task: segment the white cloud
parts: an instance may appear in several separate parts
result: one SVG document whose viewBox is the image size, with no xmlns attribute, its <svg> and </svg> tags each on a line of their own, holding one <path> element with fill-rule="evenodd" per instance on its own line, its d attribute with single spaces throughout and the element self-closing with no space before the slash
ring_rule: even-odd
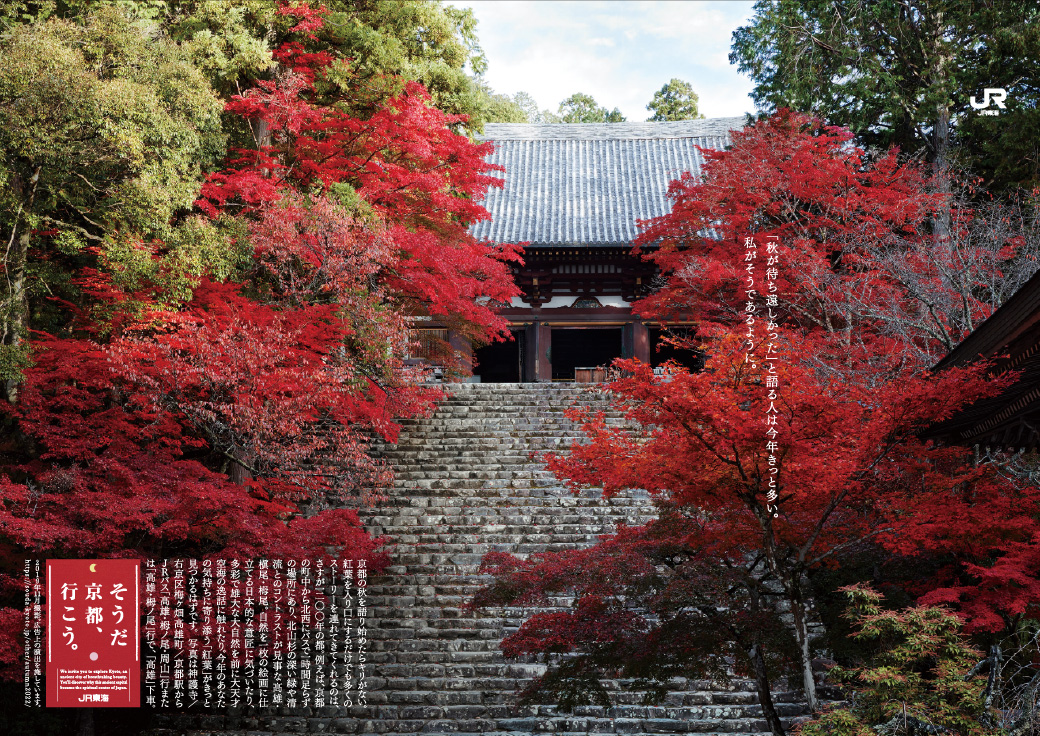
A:
<svg viewBox="0 0 1040 736">
<path fill-rule="evenodd" d="M 649 113 L 644 109 L 655 91 L 675 76 L 691 83 L 700 96 L 701 112 L 710 117 L 737 115 L 753 110 L 750 82 L 727 62 L 731 33 L 752 14 L 752 2 L 487 2 L 483 0 L 458 0 L 450 4 L 472 8 L 478 20 L 478 34 L 489 60 L 487 79 L 496 91 L 512 94 L 521 90 L 529 92 L 543 108 L 555 110 L 560 101 L 576 91 L 587 92 L 608 108 L 619 107 L 629 120 L 644 120 Z"/>
</svg>

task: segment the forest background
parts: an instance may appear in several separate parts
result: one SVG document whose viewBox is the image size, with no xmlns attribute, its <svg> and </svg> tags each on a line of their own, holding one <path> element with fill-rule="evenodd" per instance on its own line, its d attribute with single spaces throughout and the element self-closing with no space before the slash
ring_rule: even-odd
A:
<svg viewBox="0 0 1040 736">
<path fill-rule="evenodd" d="M 435 318 L 478 344 L 503 337 L 506 326 L 490 306 L 516 295 L 507 264 L 519 257 L 514 245 L 476 242 L 466 228 L 484 215 L 479 197 L 498 180 L 472 135 L 489 121 L 613 122 L 623 117 L 578 92 L 551 113 L 488 88 L 473 15 L 431 2 L 5 2 L 0 39 L 0 212 L 5 278 L 0 287 L 0 376 L 5 400 L 0 458 L 0 505 L 4 598 L 0 659 L 17 674 L 21 560 L 28 557 L 318 556 L 330 545 L 377 568 L 386 561 L 352 509 L 376 499 L 388 473 L 365 452 L 372 436 L 393 440 L 397 419 L 428 411 L 439 396 L 407 365 L 413 321 Z M 684 659 L 659 645 L 665 632 L 725 631 L 705 662 L 730 654 L 766 683 L 788 667 L 800 674 L 813 703 L 812 649 L 804 624 L 779 622 L 769 600 L 775 583 L 796 612 L 810 595 L 828 605 L 841 585 L 874 578 L 897 606 L 921 598 L 958 607 L 943 625 L 973 629 L 985 645 L 1013 635 L 1025 651 L 1036 639 L 1040 532 L 1035 484 L 916 439 L 920 429 L 995 388 L 971 370 L 932 377 L 926 370 L 1032 275 L 1037 257 L 1040 26 L 1034 2 L 798 2 L 757 4 L 755 19 L 734 35 L 733 58 L 754 80 L 763 120 L 710 160 L 707 180 L 676 183 L 673 214 L 646 226 L 665 280 L 643 309 L 662 318 L 679 309 L 698 313 L 710 370 L 664 382 L 637 368 L 614 388 L 633 418 L 660 433 L 638 447 L 589 420 L 590 450 L 552 461 L 562 476 L 608 489 L 638 484 L 657 494 L 662 519 L 580 556 L 491 563 L 498 578 L 484 602 L 533 601 L 556 586 L 580 590 L 575 613 L 533 620 L 509 646 L 518 654 L 582 653 L 538 684 L 557 700 L 590 696 L 600 675 L 625 669 L 654 688 L 704 654 L 691 638 Z M 751 449 L 766 386 L 743 370 L 734 344 L 736 248 L 748 234 L 779 236 L 800 248 L 789 273 L 777 333 L 805 363 L 791 365 L 785 418 L 790 438 L 778 466 L 793 479 L 776 518 L 763 502 L 770 453 Z M 674 78 L 649 101 L 655 120 L 697 117 L 694 88 Z M 985 714 L 928 708 L 920 692 L 920 721 L 968 730 L 986 727 Z M 975 115 L 968 99 L 995 85 L 1011 91 L 1000 116 Z M 593 563 L 615 571 L 623 560 L 628 573 L 602 576 L 607 588 L 582 590 L 570 572 Z M 934 673 L 944 659 L 918 652 L 896 666 Z M 846 631 L 836 624 L 830 648 L 863 664 L 865 652 L 837 641 Z M 734 603 L 721 627 L 707 603 L 723 594 Z M 847 459 L 820 475 L 818 457 L 841 446 Z M 661 475 L 679 445 L 696 461 Z M 882 707 L 848 717 L 877 724 L 892 716 Z M 723 227 L 722 241 L 699 238 L 704 224 Z M 727 563 L 706 571 L 703 558 Z"/>
</svg>

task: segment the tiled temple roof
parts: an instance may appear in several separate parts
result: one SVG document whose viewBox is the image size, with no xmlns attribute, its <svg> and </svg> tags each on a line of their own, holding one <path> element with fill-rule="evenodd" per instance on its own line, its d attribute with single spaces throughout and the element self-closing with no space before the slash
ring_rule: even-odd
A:
<svg viewBox="0 0 1040 736">
<path fill-rule="evenodd" d="M 671 207 L 666 195 L 668 184 L 686 170 L 698 174 L 704 158 L 695 146 L 719 150 L 730 143 L 729 131 L 743 127 L 744 117 L 653 123 L 541 124 L 487 124 L 483 138 L 495 142 L 496 150 L 487 160 L 504 167 L 505 188 L 490 190 L 484 204 L 493 219 L 476 224 L 471 231 L 478 238 L 511 243 L 527 242 L 533 245 L 618 245 L 630 243 L 639 232 L 635 221 L 663 215 Z"/>
</svg>

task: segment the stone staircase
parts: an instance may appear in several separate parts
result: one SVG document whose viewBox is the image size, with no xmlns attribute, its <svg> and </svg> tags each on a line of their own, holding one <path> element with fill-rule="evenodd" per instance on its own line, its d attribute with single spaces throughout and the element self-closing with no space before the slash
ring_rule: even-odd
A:
<svg viewBox="0 0 1040 736">
<path fill-rule="evenodd" d="M 371 532 L 395 539 L 390 568 L 368 582 L 367 706 L 351 707 L 234 709 L 229 712 L 160 717 L 150 736 L 237 734 L 280 736 L 303 733 L 414 735 L 436 733 L 490 736 L 549 734 L 767 734 L 752 682 L 735 678 L 729 685 L 691 680 L 667 695 L 661 706 L 641 705 L 641 695 L 607 682 L 613 706 L 582 706 L 563 714 L 551 706 L 516 706 L 516 692 L 545 669 L 540 664 L 504 660 L 498 643 L 533 613 L 532 609 L 464 610 L 464 604 L 487 579 L 477 573 L 483 555 L 492 550 L 524 555 L 589 546 L 621 523 L 645 522 L 652 509 L 647 493 L 638 491 L 606 500 L 595 489 L 573 496 L 531 454 L 567 448 L 579 435 L 578 427 L 563 415 L 575 402 L 605 410 L 609 422 L 624 423 L 603 395 L 574 384 L 457 384 L 444 387 L 450 394 L 431 417 L 405 422 L 398 443 L 374 451 L 395 466 L 395 484 L 378 508 L 363 515 Z M 806 713 L 797 693 L 774 693 L 776 707 L 786 726 Z M 571 601 L 559 597 L 551 603 L 565 607 Z"/>
<path fill-rule="evenodd" d="M 671 692 L 661 706 L 640 705 L 640 695 L 613 687 L 613 707 L 585 706 L 565 715 L 548 706 L 515 707 L 517 689 L 544 670 L 544 665 L 504 660 L 498 642 L 533 612 L 529 609 L 468 612 L 462 606 L 486 580 L 476 572 L 485 552 L 502 551 L 524 555 L 589 546 L 621 522 L 633 524 L 645 521 L 652 510 L 647 493 L 640 491 L 606 500 L 595 489 L 573 496 L 531 454 L 567 448 L 580 432 L 563 413 L 576 402 L 607 410 L 608 422 L 623 423 L 623 417 L 609 410 L 606 397 L 575 384 L 458 384 L 432 417 L 406 423 L 397 444 L 383 448 L 380 454 L 395 466 L 396 483 L 379 512 L 366 518 L 372 532 L 396 539 L 392 567 L 370 583 L 370 716 L 359 723 L 359 733 L 625 733 L 758 733 L 768 731 L 751 682 L 736 680 L 725 690 L 704 681 L 689 681 L 681 691 Z M 786 720 L 806 713 L 795 694 L 777 696 L 777 710 Z"/>
</svg>

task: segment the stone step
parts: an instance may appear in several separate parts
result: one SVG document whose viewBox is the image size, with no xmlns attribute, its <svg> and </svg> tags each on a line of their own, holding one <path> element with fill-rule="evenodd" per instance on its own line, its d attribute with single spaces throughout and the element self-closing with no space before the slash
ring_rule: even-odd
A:
<svg viewBox="0 0 1040 736">
<path fill-rule="evenodd" d="M 393 518 L 414 524 L 414 519 L 426 516 L 465 516 L 474 520 L 478 517 L 497 516 L 513 517 L 547 513 L 553 517 L 580 515 L 617 515 L 639 511 L 650 514 L 653 508 L 649 499 L 614 498 L 605 500 L 568 494 L 538 493 L 541 489 L 526 489 L 528 494 L 518 494 L 515 498 L 505 499 L 495 498 L 483 491 L 497 491 L 507 493 L 515 489 L 504 486 L 489 488 L 461 488 L 432 480 L 428 486 L 414 486 L 412 490 L 422 490 L 425 494 L 422 499 L 428 503 L 421 506 L 396 507 L 396 513 L 373 511 L 364 511 L 366 518 Z M 445 489 L 455 491 L 455 496 L 441 497 L 437 492 Z M 460 494 L 465 494 L 465 504 L 458 503 Z"/>
<path fill-rule="evenodd" d="M 481 499 L 472 499 L 472 503 L 466 507 L 432 504 L 422 509 L 416 509 L 422 513 L 388 516 L 363 516 L 362 519 L 370 519 L 373 526 L 378 525 L 389 527 L 431 527 L 450 522 L 455 527 L 453 531 L 469 534 L 500 524 L 542 525 L 548 528 L 556 528 L 576 524 L 593 524 L 600 518 L 604 524 L 615 525 L 620 518 L 627 518 L 633 515 L 646 516 L 652 511 L 649 505 L 610 504 L 582 503 L 583 499 L 560 498 L 561 504 L 555 508 L 547 508 L 545 504 L 508 504 L 500 506 L 490 506 L 478 504 Z M 459 526 L 475 528 L 459 530 Z M 537 499 L 543 501 L 552 499 Z"/>
<path fill-rule="evenodd" d="M 465 445 L 470 448 L 509 449 L 520 447 L 530 448 L 536 450 L 544 446 L 570 446 L 583 438 L 579 436 L 562 436 L 557 432 L 549 431 L 519 434 L 506 431 L 494 432 L 483 430 L 474 430 L 470 432 L 457 431 L 451 432 L 432 432 L 425 436 L 401 438 L 393 450 L 387 451 L 384 456 L 411 451 L 421 446 L 429 451 L 441 451 L 461 445 Z"/>
<path fill-rule="evenodd" d="M 490 489 L 554 489 L 566 494 L 580 496 L 585 494 L 576 494 L 560 484 L 558 480 L 547 475 L 547 471 L 512 470 L 509 466 L 493 465 L 484 471 L 470 468 L 447 470 L 401 470 L 395 474 L 395 485 L 410 484 L 420 481 L 465 481 L 476 480 L 481 482 L 481 488 Z M 597 488 L 596 494 L 602 495 Z"/>
<path fill-rule="evenodd" d="M 467 494 L 465 506 L 460 506 L 453 503 L 458 500 L 448 495 L 437 495 L 436 491 L 442 489 L 424 489 L 429 493 L 420 500 L 427 502 L 421 506 L 399 506 L 377 512 L 385 515 L 406 524 L 416 523 L 410 519 L 427 516 L 464 516 L 481 525 L 501 523 L 475 517 L 531 515 L 547 508 L 547 502 L 557 501 L 557 509 L 570 509 L 570 513 L 592 512 L 598 515 L 612 516 L 636 514 L 647 515 L 654 511 L 650 499 L 611 499 L 607 501 L 546 492 L 537 488 L 513 488 L 504 485 L 477 489 L 447 489 Z M 515 498 L 503 500 L 490 495 L 494 492 L 515 492 Z M 555 511 L 551 514 L 556 517 L 563 512 Z M 376 518 L 373 511 L 369 518 Z"/>
<path fill-rule="evenodd" d="M 372 517 L 369 523 L 372 527 L 391 528 L 410 534 L 437 534 L 457 532 L 464 534 L 494 533 L 501 524 L 515 525 L 520 524 L 525 528 L 519 533 L 533 533 L 542 534 L 555 531 L 566 534 L 581 533 L 592 533 L 591 529 L 612 528 L 619 522 L 627 519 L 648 517 L 649 508 L 640 507 L 617 507 L 579 506 L 571 504 L 551 513 L 538 506 L 520 507 L 489 508 L 482 511 L 474 507 L 464 510 L 452 507 L 439 508 L 434 506 L 424 509 L 424 516 Z M 452 530 L 441 528 L 446 524 L 451 524 Z"/>
<path fill-rule="evenodd" d="M 414 429 L 440 431 L 459 428 L 468 429 L 477 427 L 508 428 L 515 430 L 541 431 L 546 425 L 574 426 L 575 422 L 568 420 L 552 422 L 545 417 L 530 415 L 522 411 L 515 412 L 503 411 L 472 413 L 438 413 L 424 420 L 412 420 L 400 423 L 406 433 Z M 622 415 L 605 415 L 605 424 L 612 426 L 627 426 L 628 422 Z"/>
<path fill-rule="evenodd" d="M 194 733 L 247 733 L 251 736 L 277 736 L 302 733 L 367 734 L 392 733 L 396 736 L 427 736 L 431 733 L 451 733 L 455 736 L 515 736 L 519 734 L 551 733 L 562 734 L 610 733 L 627 734 L 697 733 L 705 736 L 743 734 L 768 736 L 764 721 L 757 719 L 709 721 L 682 718 L 596 717 L 566 715 L 546 716 L 525 716 L 514 713 L 506 706 L 492 706 L 482 711 L 470 706 L 434 706 L 412 705 L 344 709 L 349 715 L 332 708 L 329 715 L 318 714 L 271 716 L 205 716 L 179 719 L 177 728 L 151 730 L 153 736 L 181 736 L 185 725 Z M 785 726 L 791 727 L 798 719 L 784 718 Z M 369 710 L 378 710 L 374 715 L 368 714 Z"/>
</svg>

